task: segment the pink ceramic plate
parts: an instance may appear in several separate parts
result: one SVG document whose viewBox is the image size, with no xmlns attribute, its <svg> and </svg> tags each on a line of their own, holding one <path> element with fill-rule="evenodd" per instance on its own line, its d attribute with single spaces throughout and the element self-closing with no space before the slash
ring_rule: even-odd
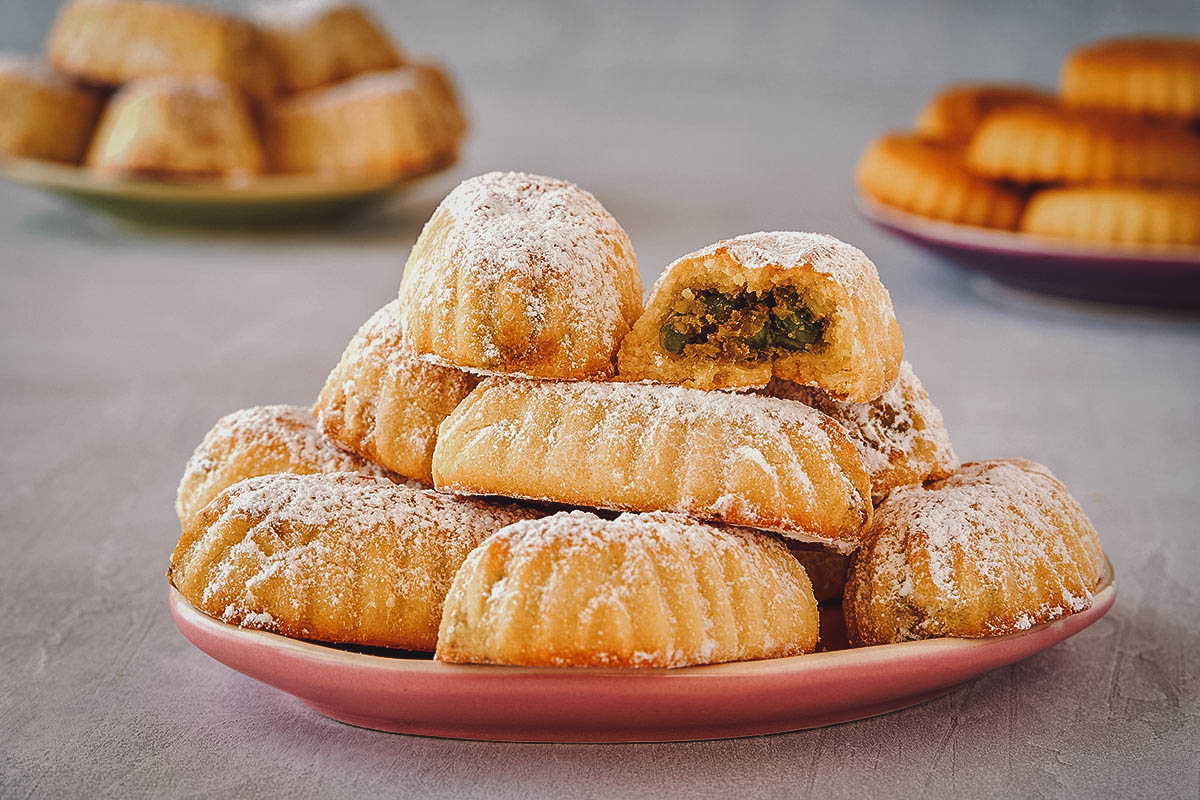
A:
<svg viewBox="0 0 1200 800">
<path fill-rule="evenodd" d="M 370 654 L 290 639 L 271 633 L 239 628 L 204 615 L 171 587 L 170 607 L 178 627 L 194 645 L 231 668 L 300 698 L 319 713 L 353 725 L 389 731 L 444 737 L 515 741 L 595 742 L 692 740 L 756 735 L 804 729 L 870 717 L 923 702 L 989 670 L 1019 661 L 1070 637 L 1102 617 L 1114 602 L 1116 591 L 1110 565 L 1090 610 L 1021 633 L 988 639 L 937 639 L 855 649 L 836 649 L 804 656 L 666 670 L 512 667 L 449 665 L 410 655 Z M 836 607 L 822 615 L 822 640 L 834 648 L 845 645 L 840 613 Z"/>
<path fill-rule="evenodd" d="M 1200 247 L 1106 247 L 1035 238 L 1025 234 L 947 223 L 899 211 L 864 197 L 859 198 L 860 212 L 875 225 L 950 257 L 959 266 L 986 274 L 1007 284 L 1056 294 L 1119 303 L 1193 308 L 1200 307 Z"/>
</svg>

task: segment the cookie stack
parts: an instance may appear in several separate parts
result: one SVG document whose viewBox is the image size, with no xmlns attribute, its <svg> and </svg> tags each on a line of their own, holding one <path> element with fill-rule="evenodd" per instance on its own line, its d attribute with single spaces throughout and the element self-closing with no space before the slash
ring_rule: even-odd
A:
<svg viewBox="0 0 1200 800">
<path fill-rule="evenodd" d="M 289 0 L 258 5 L 249 20 L 155 0 L 73 0 L 62 8 L 46 45 L 46 63 L 18 56 L 0 59 L 0 154 L 84 164 L 102 173 L 160 179 L 238 180 L 268 172 L 399 177 L 427 171 L 454 160 L 465 125 L 449 80 L 436 64 L 408 62 L 371 18 L 357 6 L 322 0 Z"/>
<path fill-rule="evenodd" d="M 645 305 L 633 247 L 620 225 L 591 194 L 565 181 L 521 173 L 492 173 L 467 180 L 441 202 L 412 250 L 397 297 L 372 316 L 352 339 L 311 409 L 275 406 L 240 411 L 219 421 L 189 460 L 176 505 L 184 529 L 169 570 L 170 580 L 195 607 L 227 622 L 309 639 L 433 651 L 442 661 L 543 666 L 667 667 L 804 654 L 818 646 L 818 602 L 843 600 L 852 643 L 865 646 L 928 636 L 984 636 L 1012 632 L 1089 607 L 1104 560 L 1094 530 L 1068 492 L 1041 466 L 1014 459 L 958 466 L 942 418 L 902 353 L 901 331 L 875 267 L 861 251 L 830 236 L 790 232 L 756 233 L 725 240 L 684 256 L 666 268 Z"/>
<path fill-rule="evenodd" d="M 912 132 L 884 134 L 869 146 L 858 164 L 857 181 L 862 193 L 881 203 L 915 214 L 954 223 L 1017 231 L 1036 236 L 1126 245 L 1200 245 L 1200 39 L 1137 38 L 1105 41 L 1075 51 L 1063 64 L 1058 94 L 1015 85 L 957 85 L 944 90 L 923 109 Z"/>
</svg>

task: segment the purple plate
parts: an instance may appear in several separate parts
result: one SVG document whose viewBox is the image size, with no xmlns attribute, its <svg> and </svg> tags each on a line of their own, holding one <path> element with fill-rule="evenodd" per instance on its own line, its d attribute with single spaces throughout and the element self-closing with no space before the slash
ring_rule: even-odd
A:
<svg viewBox="0 0 1200 800">
<path fill-rule="evenodd" d="M 1035 238 L 1025 234 L 941 222 L 900 211 L 860 196 L 858 205 L 861 213 L 875 225 L 943 255 L 965 269 L 983 273 L 1002 283 L 1058 295 L 1125 304 L 1200 309 L 1200 247 L 1188 246 L 1137 247 L 1089 245 Z"/>
</svg>

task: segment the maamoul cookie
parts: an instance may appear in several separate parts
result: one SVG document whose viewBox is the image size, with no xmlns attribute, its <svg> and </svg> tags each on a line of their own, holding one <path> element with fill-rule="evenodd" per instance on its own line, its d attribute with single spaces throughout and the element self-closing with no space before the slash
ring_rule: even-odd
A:
<svg viewBox="0 0 1200 800">
<path fill-rule="evenodd" d="M 1043 466 L 1018 458 L 966 463 L 953 476 L 934 483 L 897 488 L 879 505 L 863 546 L 855 556 L 842 605 L 851 642 L 867 645 L 943 636 L 984 637 L 1016 632 L 1090 607 L 1103 567 L 1103 554 L 1094 528 L 1065 487 Z"/>
<path fill-rule="evenodd" d="M 820 387 L 837 396 L 869 402 L 887 390 L 898 374 L 903 342 L 887 290 L 882 286 L 874 265 L 860 250 L 827 235 L 790 232 L 759 233 L 722 241 L 681 258 L 669 265 L 652 290 L 645 311 L 621 346 L 618 371 L 623 380 L 647 379 L 705 389 L 764 387 L 773 376 Z"/>
<path fill-rule="evenodd" d="M 242 179 L 262 172 L 264 159 L 262 149 L 249 108 L 242 94 L 233 86 L 213 79 L 160 77 L 133 81 L 118 91 L 102 113 L 86 159 L 87 165 L 103 173 L 159 178 L 204 179 Z"/>
<path fill-rule="evenodd" d="M 843 550 L 853 550 L 871 513 L 869 481 L 856 448 L 838 423 L 808 406 L 775 398 L 703 391 L 666 385 L 613 382 L 559 382 L 489 379 L 482 383 L 444 420 L 432 461 L 435 487 L 456 493 L 498 495 L 618 510 L 679 512 L 698 518 L 772 530 L 797 539 L 827 542 Z"/>
<path fill-rule="evenodd" d="M 72 0 L 61 8 L 46 45 L 47 57 L 55 68 L 86 83 L 101 86 L 119 86 L 135 79 L 164 75 L 213 78 L 233 83 L 258 100 L 271 96 L 276 88 L 276 70 L 254 28 L 244 21 L 193 6 L 147 0 Z"/>
<path fill-rule="evenodd" d="M 928 102 L 919 115 L 915 124 L 915 133 L 922 138 L 965 145 L 984 118 L 994 110 L 1017 104 L 1053 105 L 1057 101 L 1052 94 L 1032 86 L 1013 84 L 958 84 L 944 88 Z"/>
<path fill-rule="evenodd" d="M 642 310 L 642 286 L 632 245 L 620 225 L 591 194 L 568 182 L 530 174 L 493 172 L 464 181 L 443 200 L 423 229 L 407 263 L 399 295 L 406 334 L 416 351 L 464 369 L 556 379 L 608 378 L 613 374 L 616 349 Z"/>
<path fill-rule="evenodd" d="M 177 492 L 176 511 L 181 522 L 186 522 L 225 488 L 246 478 L 281 472 L 301 474 L 311 473 L 356 472 L 371 476 L 392 477 L 387 470 L 359 456 L 340 449 L 322 435 L 316 424 L 311 408 L 286 405 L 273 405 L 243 409 L 222 417 L 205 436 L 188 461 Z"/>
<path fill-rule="evenodd" d="M 840 602 L 843 595 L 848 571 L 852 556 L 837 551 L 817 544 L 796 541 L 783 538 L 783 542 L 791 554 L 803 567 L 812 585 L 814 596 L 818 603 Z"/>
<path fill-rule="evenodd" d="M 893 387 L 871 403 L 854 403 L 835 400 L 820 390 L 776 379 L 764 390 L 765 394 L 801 402 L 814 407 L 841 423 L 859 450 L 871 480 L 872 501 L 877 504 L 895 487 L 949 476 L 956 467 L 957 461 L 940 411 L 932 402 L 908 361 L 901 363 L 899 376 Z"/>
<path fill-rule="evenodd" d="M 0 52 L 0 154 L 75 163 L 81 159 L 93 129 L 101 104 L 99 94 L 80 87 L 51 71 L 38 61 Z"/>
<path fill-rule="evenodd" d="M 812 652 L 818 640 L 818 613 L 809 581 L 803 570 L 778 541 L 758 532 L 711 527 L 670 514 L 626 514 L 609 521 L 588 513 L 574 511 L 509 526 L 490 537 L 465 559 L 446 598 L 435 656 L 442 661 L 537 666 L 667 667 L 780 657 Z"/>
<path fill-rule="evenodd" d="M 203 612 L 231 624 L 271 631 L 295 638 L 430 651 L 434 650 L 444 597 L 457 570 L 470 551 L 501 527 L 540 515 L 512 503 L 457 498 L 351 473 L 303 475 L 275 474 L 251 478 L 229 487 L 187 523 L 171 560 L 168 578 L 187 600 Z"/>
<path fill-rule="evenodd" d="M 1034 194 L 1022 217 L 1020 231 L 1032 235 L 1102 243 L 1160 245 L 1200 245 L 1200 190 L 1182 188 L 1122 186 L 1086 186 L 1042 190 Z"/>
<path fill-rule="evenodd" d="M 1102 111 L 1021 106 L 998 110 L 989 115 L 973 137 L 966 155 L 968 167 L 985 176 L 1022 182 L 1063 182 L 1072 183 L 1139 182 L 1175 184 L 1200 184 L 1200 135 L 1179 125 Z"/>
<path fill-rule="evenodd" d="M 1200 38 L 1146 38 L 1114 39 L 1097 43 L 1076 51 L 1063 63 L 1060 79 L 1060 93 L 1067 104 L 1178 118 L 1200 118 Z"/>
<path fill-rule="evenodd" d="M 954 223 L 1010 230 L 1016 227 L 1023 203 L 1022 193 L 1013 187 L 980 177 L 966 168 L 964 144 L 942 142 L 902 133 L 893 133 L 880 136 L 864 151 L 856 170 L 856 181 L 861 191 L 878 202 L 910 213 Z"/>
<path fill-rule="evenodd" d="M 421 360 L 404 342 L 397 313 L 398 301 L 393 301 L 370 317 L 350 342 L 339 363 L 330 374 L 315 406 L 321 429 L 337 444 L 383 465 L 401 475 L 427 483 L 432 483 L 431 465 L 438 427 L 446 416 L 476 385 L 480 379 L 462 371 Z"/>
<path fill-rule="evenodd" d="M 269 103 L 264 114 L 264 135 L 274 170 L 282 172 L 357 174 L 397 176 L 419 173 L 453 161 L 466 126 L 447 78 L 433 65 L 409 65 L 388 71 L 366 73 L 333 86 L 311 90 Z"/>
<path fill-rule="evenodd" d="M 401 64 L 401 56 L 387 35 L 362 7 L 337 0 L 273 0 L 255 6 L 253 13 L 254 20 L 263 39 L 274 55 L 278 66 L 281 88 L 290 92 L 312 89 L 369 71 L 393 69 Z"/>
</svg>

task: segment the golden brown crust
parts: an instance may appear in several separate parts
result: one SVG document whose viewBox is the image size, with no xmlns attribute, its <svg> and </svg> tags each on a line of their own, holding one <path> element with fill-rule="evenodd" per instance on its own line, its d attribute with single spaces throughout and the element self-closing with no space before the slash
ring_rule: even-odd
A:
<svg viewBox="0 0 1200 800">
<path fill-rule="evenodd" d="M 263 132 L 274 171 L 304 173 L 360 174 L 395 177 L 418 174 L 454 161 L 466 124 L 447 76 L 435 64 L 410 64 L 389 71 L 365 73 L 332 86 L 309 90 L 267 104 L 263 118 Z"/>
<path fill-rule="evenodd" d="M 1023 201 L 1022 193 L 1012 187 L 975 175 L 966 168 L 964 144 L 933 141 L 908 134 L 892 133 L 877 138 L 863 153 L 856 169 L 856 181 L 861 191 L 881 203 L 915 214 L 954 223 L 1001 229 L 1016 228 Z"/>
<path fill-rule="evenodd" d="M 965 463 L 952 477 L 925 485 L 896 488 L 878 508 L 862 548 L 855 555 L 845 591 L 843 608 L 851 642 L 867 645 L 943 636 L 980 637 L 1012 633 L 1089 608 L 1103 570 L 1103 554 L 1094 528 L 1068 490 L 1040 465 L 1018 458 Z"/>
<path fill-rule="evenodd" d="M 38 61 L 0 53 L 0 154 L 75 163 L 81 159 L 93 130 L 101 105 L 101 99 L 98 93 L 80 87 L 53 73 Z"/>
<path fill-rule="evenodd" d="M 429 363 L 419 358 L 404 342 L 397 311 L 398 301 L 394 301 L 378 311 L 360 328 L 327 380 L 314 408 L 324 434 L 345 448 L 382 465 L 403 476 L 432 484 L 431 464 L 439 425 L 460 401 L 468 395 L 480 379 L 460 370 Z"/>
<path fill-rule="evenodd" d="M 466 180 L 443 200 L 423 229 L 407 263 L 399 296 L 407 338 L 417 351 L 454 366 L 472 370 L 568 380 L 611 377 L 617 348 L 641 310 L 642 286 L 632 245 L 620 225 L 591 194 L 568 182 L 531 174 L 494 172 Z"/>
<path fill-rule="evenodd" d="M 401 65 L 401 56 L 387 34 L 365 10 L 358 5 L 320 0 L 275 0 L 259 4 L 254 10 L 254 20 L 265 44 L 272 52 L 279 69 L 281 89 L 288 92 L 303 91 L 349 78 L 364 72 L 391 69 Z"/>
<path fill-rule="evenodd" d="M 148 0 L 73 0 L 61 8 L 46 45 L 47 57 L 56 69 L 92 85 L 116 87 L 136 79 L 159 76 L 204 77 L 231 82 L 259 100 L 274 94 L 277 78 L 274 65 L 251 25 L 238 19 L 191 6 Z"/>
<path fill-rule="evenodd" d="M 314 421 L 312 409 L 298 406 L 274 405 L 243 409 L 222 417 L 205 436 L 188 461 L 177 492 L 176 512 L 183 524 L 227 487 L 246 478 L 282 472 L 299 474 L 341 472 L 358 472 L 365 475 L 398 479 L 385 469 L 354 454 L 340 449 L 322 435 Z"/>
<path fill-rule="evenodd" d="M 435 647 L 443 600 L 457 569 L 472 549 L 500 527 L 541 514 L 511 503 L 456 498 L 350 473 L 307 475 L 274 474 L 248 479 L 226 489 L 187 524 L 172 557 L 168 578 L 190 603 L 206 614 L 238 626 L 263 629 L 296 638 L 430 651 Z"/>
<path fill-rule="evenodd" d="M 872 501 L 877 505 L 895 487 L 948 477 L 958 464 L 940 411 L 932 402 L 908 361 L 904 361 L 895 385 L 871 403 L 854 403 L 838 401 L 820 390 L 774 379 L 762 393 L 800 402 L 816 408 L 841 423 L 858 448 L 871 479 Z"/>
<path fill-rule="evenodd" d="M 612 521 L 577 511 L 510 526 L 493 535 L 466 559 L 446 599 L 436 656 L 441 661 L 541 666 L 673 667 L 730 661 L 781 657 L 812 652 L 817 642 L 818 615 L 810 584 L 802 568 L 776 540 L 756 532 L 712 527 L 669 514 L 625 514 Z"/>
<path fill-rule="evenodd" d="M 1014 84 L 958 84 L 943 88 L 925 106 L 915 122 L 915 133 L 922 138 L 965 145 L 986 116 L 994 110 L 1018 104 L 1054 105 L 1056 100 L 1052 94 L 1033 86 Z"/>
<path fill-rule="evenodd" d="M 772 376 L 814 385 L 838 396 L 867 402 L 887 390 L 897 377 L 904 343 L 888 295 L 874 266 L 860 250 L 827 235 L 791 232 L 760 232 L 722 241 L 681 258 L 668 266 L 653 288 L 645 310 L 620 348 L 619 373 L 622 380 L 651 380 L 700 388 L 759 388 L 767 385 Z M 728 296 L 769 293 L 782 287 L 796 292 L 812 315 L 824 321 L 821 340 L 806 350 L 751 360 L 694 352 L 689 344 L 680 355 L 666 351 L 661 338 L 661 328 L 681 298 L 711 289 Z"/>
<path fill-rule="evenodd" d="M 1019 106 L 998 110 L 989 115 L 972 139 L 966 155 L 968 168 L 988 177 L 1024 182 L 1102 183 L 1107 182 L 1142 182 L 1172 184 L 1200 184 L 1200 135 L 1181 125 L 1131 117 L 1117 113 L 1078 109 Z"/>
<path fill-rule="evenodd" d="M 1033 195 L 1021 219 L 1020 230 L 1031 235 L 1085 242 L 1131 245 L 1200 245 L 1200 189 L 1124 186 L 1093 186 L 1042 190 Z"/>
<path fill-rule="evenodd" d="M 480 384 L 442 423 L 432 465 L 437 488 L 460 493 L 497 495 L 620 510 L 681 512 L 697 518 L 777 531 L 793 538 L 826 542 L 846 551 L 857 546 L 862 525 L 870 518 L 869 482 L 859 454 L 839 424 L 808 406 L 773 398 L 701 391 L 673 386 L 611 382 L 583 383 L 490 379 Z"/>
<path fill-rule="evenodd" d="M 262 148 L 247 102 L 235 86 L 207 78 L 177 78 L 161 77 L 133 81 L 118 91 L 103 112 L 87 154 L 86 164 L 104 173 L 158 177 L 241 179 L 261 173 L 265 164 Z"/>
<path fill-rule="evenodd" d="M 1060 79 L 1061 94 L 1066 104 L 1185 119 L 1200 118 L 1200 38 L 1138 37 L 1102 41 L 1076 51 L 1063 63 Z"/>
</svg>

